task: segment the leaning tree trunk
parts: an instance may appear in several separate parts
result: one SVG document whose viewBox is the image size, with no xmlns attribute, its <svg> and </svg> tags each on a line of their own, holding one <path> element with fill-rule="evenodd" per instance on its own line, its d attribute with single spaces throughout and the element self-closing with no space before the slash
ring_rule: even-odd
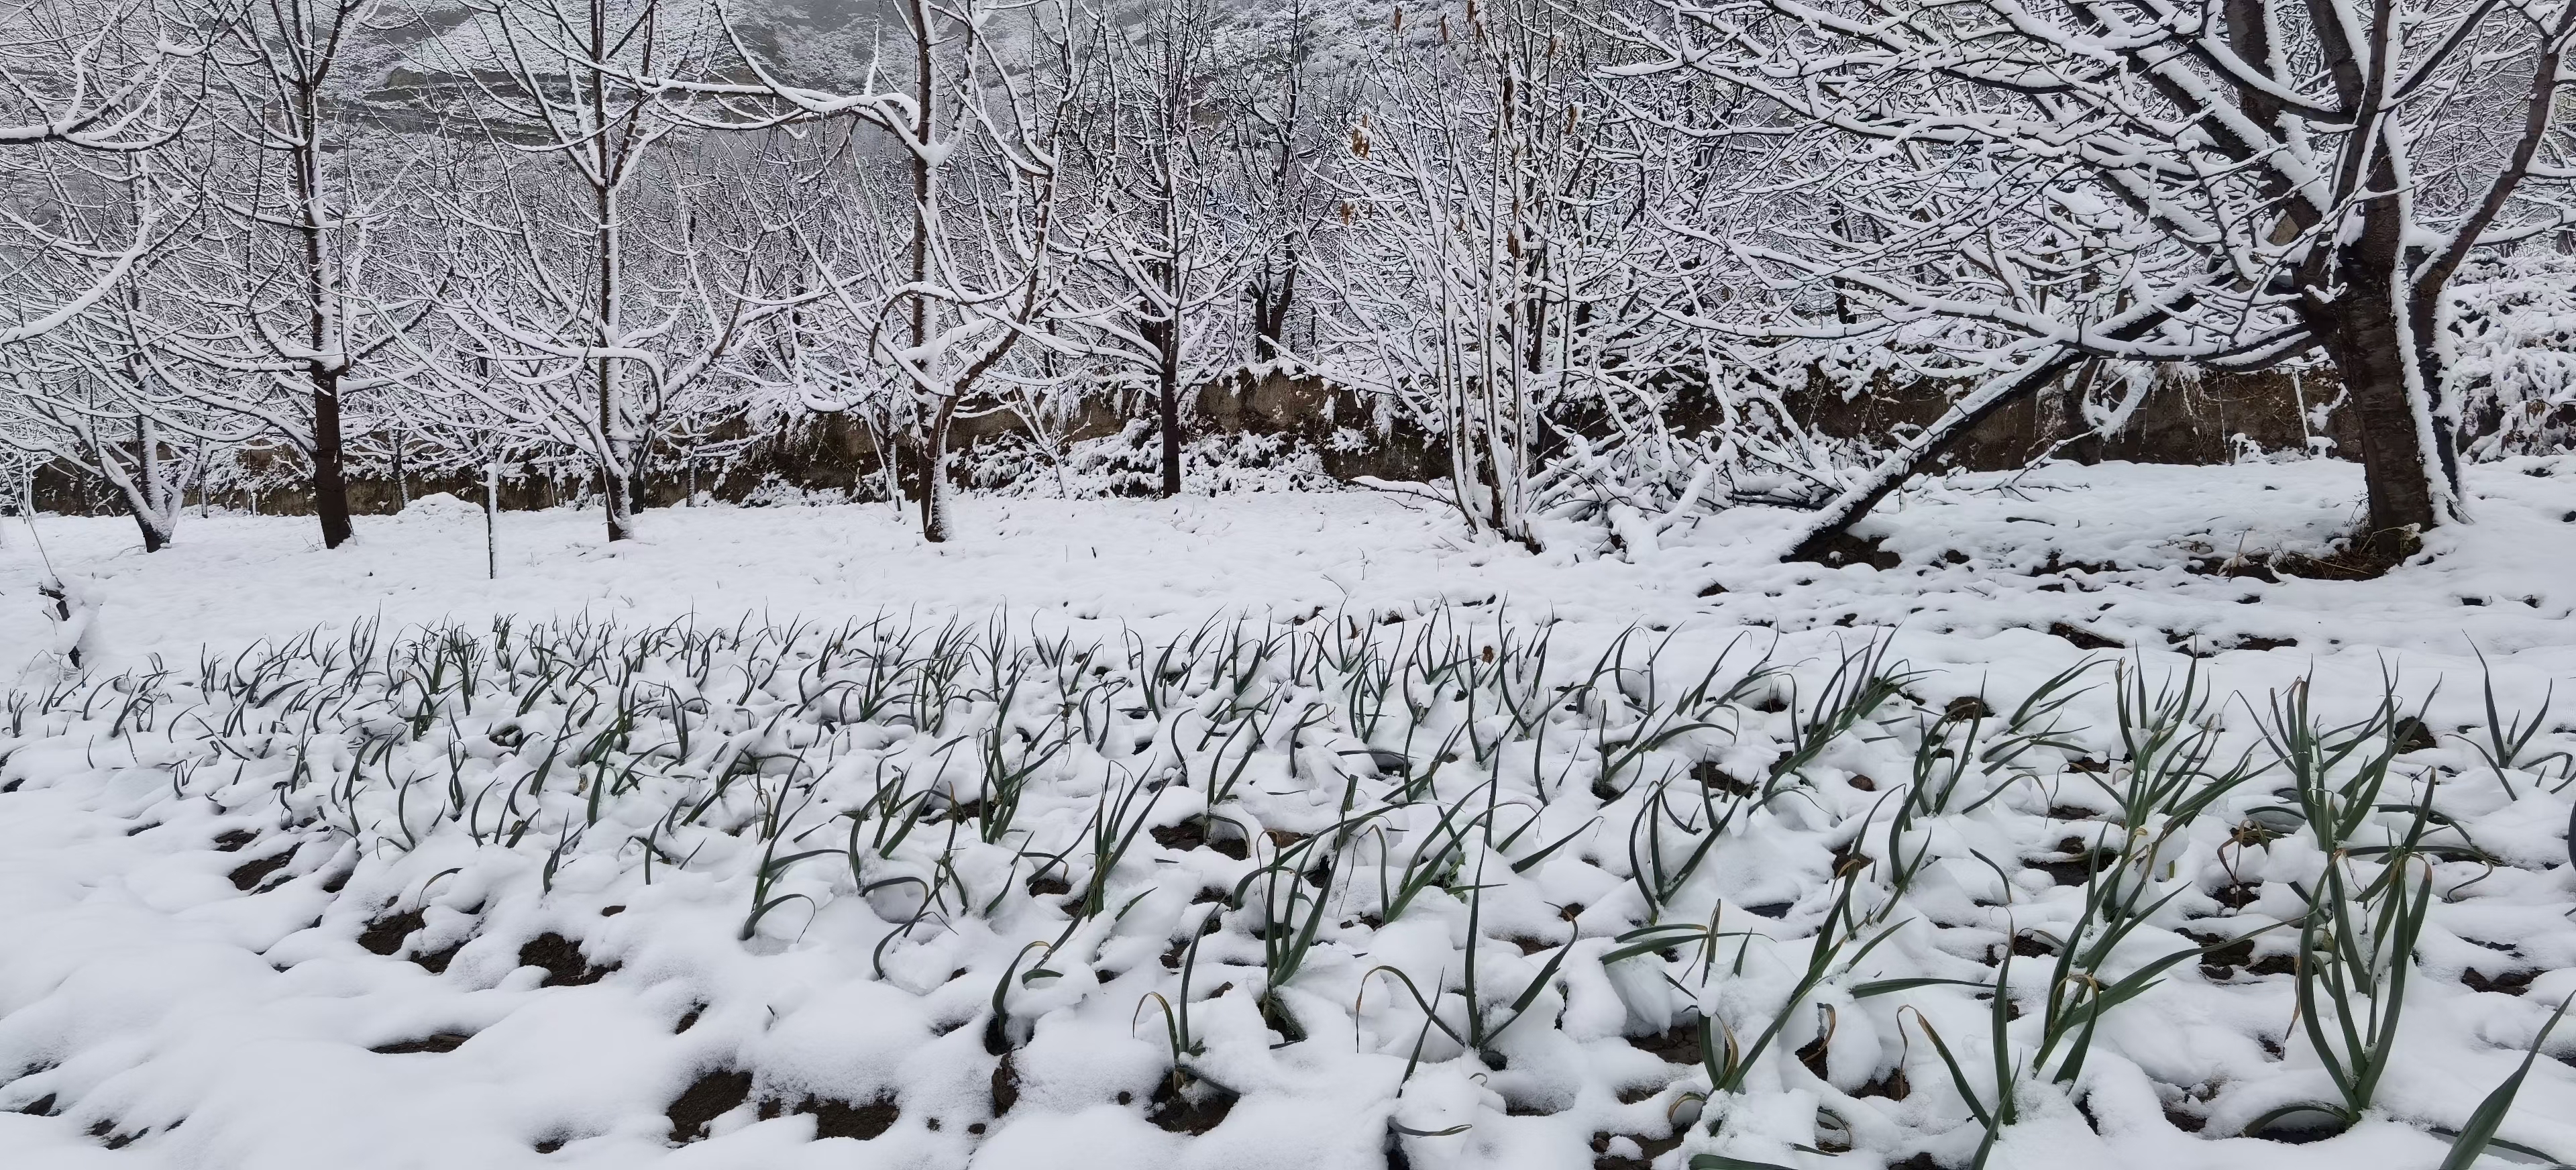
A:
<svg viewBox="0 0 2576 1170">
<path fill-rule="evenodd" d="M 2016 372 L 1995 377 L 1959 401 L 1911 442 L 1903 444 L 1822 507 L 1783 559 L 1839 563 L 1853 552 L 1848 532 L 1878 504 L 1914 476 L 1932 471 L 1977 426 L 2007 407 L 2046 388 L 2086 359 L 2080 351 L 2060 348 Z M 2139 306 L 2097 333 L 2107 340 L 2131 342 L 2152 332 L 2189 304 L 2188 299 L 2161 307 Z"/>
<path fill-rule="evenodd" d="M 353 536 L 348 501 L 338 372 L 321 368 L 312 374 L 313 404 L 312 482 L 315 507 L 326 548 L 336 549 Z"/>
<path fill-rule="evenodd" d="M 2075 351 L 2062 351 L 2019 372 L 1999 377 L 1960 400 L 1912 441 L 1891 453 L 1821 508 L 1785 559 L 1834 564 L 1850 558 L 1849 530 L 1912 477 L 1931 471 L 1971 430 L 2006 407 L 2050 385 L 2085 359 Z"/>
<path fill-rule="evenodd" d="M 180 509 L 172 501 L 176 493 L 165 481 L 166 471 L 158 455 L 159 438 L 155 428 L 145 419 L 136 419 L 134 464 L 130 473 L 119 462 L 121 453 L 92 431 L 89 437 L 89 458 L 136 523 L 147 555 L 168 546 L 173 538 Z"/>
</svg>

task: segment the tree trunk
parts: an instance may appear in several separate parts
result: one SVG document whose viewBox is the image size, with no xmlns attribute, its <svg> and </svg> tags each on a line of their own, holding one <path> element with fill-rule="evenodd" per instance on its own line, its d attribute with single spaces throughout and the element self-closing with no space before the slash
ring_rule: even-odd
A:
<svg viewBox="0 0 2576 1170">
<path fill-rule="evenodd" d="M 929 483 L 928 470 L 932 462 L 929 452 L 929 440 L 926 427 L 918 444 L 898 445 L 898 455 L 908 457 L 902 471 L 908 498 L 915 506 L 923 531 L 927 534 L 933 528 L 933 505 Z"/>
<path fill-rule="evenodd" d="M 352 530 L 344 465 L 344 448 L 337 372 L 317 371 L 313 376 L 313 410 L 312 479 L 315 507 L 326 548 L 335 549 L 351 538 Z"/>
<path fill-rule="evenodd" d="M 169 536 L 157 527 L 146 510 L 139 508 L 129 508 L 138 526 L 144 548 L 147 554 L 159 551 L 168 544 Z"/>
<path fill-rule="evenodd" d="M 2383 159 L 2372 179 L 2372 189 L 2391 193 L 2364 207 L 2360 233 L 2335 259 L 2336 294 L 2330 301 L 2312 296 L 2303 306 L 2304 322 L 2336 364 L 2360 431 L 2368 517 L 2363 542 L 2379 560 L 2392 562 L 2414 553 L 2422 533 L 2447 520 L 2454 466 L 2448 452 L 2450 435 L 2436 417 L 2441 371 L 2438 351 L 2418 345 L 2430 337 L 2439 302 L 2408 304 L 2411 289 L 2400 280 L 2412 253 L 2393 194 L 2399 179 Z M 2409 321 L 2410 309 L 2425 312 L 2427 320 Z"/>
<path fill-rule="evenodd" d="M 887 499 L 899 519 L 904 503 L 912 497 L 907 487 L 903 436 L 898 427 L 890 423 L 882 429 L 869 422 L 870 444 L 879 457 L 879 475 L 887 494 Z"/>
<path fill-rule="evenodd" d="M 632 535 L 631 488 L 627 477 L 617 473 L 614 463 L 604 461 L 600 467 L 600 485 L 606 517 L 607 539 L 612 542 L 630 539 Z"/>
<path fill-rule="evenodd" d="M 2323 340 L 2350 398 L 2361 441 L 2368 516 L 2364 542 L 2378 558 L 2392 561 L 2411 554 L 2419 546 L 2421 534 L 2441 522 L 2432 480 L 2440 471 L 2426 461 L 2428 439 L 2409 387 L 2409 357 L 2392 299 L 2383 281 L 2379 287 L 2353 286 L 2334 305 L 2336 319 Z"/>
<path fill-rule="evenodd" d="M 631 470 L 627 480 L 627 504 L 629 516 L 639 513 L 648 507 L 652 425 L 648 423 L 644 429 L 645 437 L 637 444 L 630 461 Z"/>
<path fill-rule="evenodd" d="M 916 147 L 908 152 L 914 202 L 909 256 L 911 285 L 917 290 L 927 284 L 932 207 L 934 196 L 934 169 L 925 151 L 933 139 L 936 88 L 933 67 L 933 36 L 927 0 L 907 0 L 907 19 L 914 37 L 916 122 L 913 131 Z M 941 502 L 946 404 L 924 432 L 918 470 L 920 515 L 926 542 L 945 540 L 944 508 Z M 916 356 L 927 347 L 929 334 L 928 299 L 916 292 L 909 295 L 909 343 Z"/>
<path fill-rule="evenodd" d="M 630 477 L 626 470 L 628 455 L 617 438 L 613 382 L 609 359 L 603 358 L 596 363 L 597 395 L 597 420 L 602 448 L 598 466 L 599 485 L 604 505 L 607 541 L 614 542 L 632 537 Z"/>
<path fill-rule="evenodd" d="M 155 427 L 145 417 L 138 415 L 135 421 L 136 471 L 140 482 L 127 486 L 128 503 L 140 530 L 146 554 L 165 548 L 174 532 L 177 509 L 170 503 L 163 464 L 159 456 L 160 441 Z M 101 451 L 102 467 L 109 455 Z"/>
<path fill-rule="evenodd" d="M 121 469 L 116 461 L 120 453 L 93 440 L 91 457 L 109 487 L 137 526 L 146 554 L 166 548 L 175 534 L 176 508 L 167 505 L 167 494 L 161 482 L 162 469 L 151 453 L 156 439 L 146 426 L 137 423 L 137 456 L 131 473 Z"/>
<path fill-rule="evenodd" d="M 1161 496 L 1168 498 L 1181 493 L 1181 459 L 1182 437 L 1178 396 L 1180 392 L 1179 328 L 1177 320 L 1156 324 L 1149 335 L 1158 346 L 1158 425 L 1160 432 Z"/>
<path fill-rule="evenodd" d="M 925 435 L 921 463 L 921 517 L 925 542 L 944 543 L 950 535 L 949 496 L 946 465 L 948 433 L 951 421 L 952 399 L 935 416 Z"/>
<path fill-rule="evenodd" d="M 1296 293 L 1299 253 L 1293 236 L 1285 246 L 1283 266 L 1276 274 L 1269 270 L 1266 257 L 1250 286 L 1256 357 L 1261 360 L 1276 360 L 1286 355 L 1285 332 Z"/>
<path fill-rule="evenodd" d="M 632 487 L 635 453 L 622 438 L 613 363 L 604 352 L 623 341 L 621 313 L 622 229 L 618 179 L 630 161 L 621 148 L 612 149 L 611 139 L 602 133 L 592 139 L 592 214 L 595 340 L 604 353 L 595 362 L 597 424 L 600 444 L 600 484 L 605 514 L 606 539 L 612 543 L 632 537 Z M 607 6 L 599 0 L 589 4 L 589 52 L 593 60 L 604 60 L 613 52 L 606 25 Z M 588 104 L 606 126 L 608 105 L 603 72 L 594 69 L 587 74 Z"/>
</svg>

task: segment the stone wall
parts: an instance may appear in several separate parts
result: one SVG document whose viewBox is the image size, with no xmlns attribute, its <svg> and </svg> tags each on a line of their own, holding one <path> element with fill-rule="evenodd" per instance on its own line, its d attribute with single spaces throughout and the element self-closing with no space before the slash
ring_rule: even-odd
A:
<svg viewBox="0 0 2576 1170">
<path fill-rule="evenodd" d="M 1955 453 L 1955 465 L 1972 470 L 2010 470 L 2052 451 L 2067 459 L 2207 464 L 2233 460 L 2243 442 L 2265 451 L 2300 450 L 2307 442 L 2298 405 L 2331 402 L 2337 390 L 2331 371 L 2273 371 L 2162 380 L 2152 388 L 2128 427 L 2113 436 L 2064 442 L 2084 429 L 2080 407 L 2066 391 L 2012 405 L 1975 430 Z M 1192 405 L 1193 433 L 1247 432 L 1291 435 L 1317 449 L 1326 473 L 1344 479 L 1428 480 L 1447 474 L 1441 443 L 1401 421 L 1381 428 L 1374 401 L 1318 379 L 1272 372 L 1231 376 L 1202 388 Z M 692 488 L 738 502 L 769 485 L 826 493 L 877 494 L 881 459 L 864 426 L 841 414 L 785 421 L 754 433 L 746 424 L 725 437 L 750 440 L 748 453 L 720 475 L 704 468 L 693 481 L 682 467 L 652 468 L 644 487 L 649 507 L 679 504 Z M 1805 426 L 1838 437 L 1885 436 L 1894 427 L 1929 423 L 1948 407 L 1950 389 L 1938 383 L 1883 384 L 1846 399 L 1818 378 L 1787 404 Z M 441 490 L 478 502 L 484 490 L 479 476 L 409 477 L 399 490 L 390 478 L 359 478 L 350 483 L 352 509 L 362 514 L 393 512 L 404 498 Z M 40 510 L 103 513 L 117 510 L 106 487 L 51 466 L 40 471 L 34 488 Z M 1067 431 L 1076 441 L 1117 434 L 1128 418 L 1150 415 L 1151 399 L 1086 401 Z M 504 509 L 551 507 L 585 495 L 585 484 L 524 478 L 504 481 L 500 494 Z M 310 514 L 309 496 L 284 484 L 254 498 L 243 492 L 218 494 L 217 505 L 277 514 Z M 996 412 L 958 420 L 957 439 L 962 448 L 999 440 L 1022 429 L 1016 415 Z M 1685 400 L 1672 415 L 1684 427 L 1715 421 L 1714 408 Z M 2335 418 L 2325 433 L 2336 451 L 2358 450 L 2347 418 Z"/>
<path fill-rule="evenodd" d="M 2303 450 L 2312 436 L 2302 422 L 2302 403 L 2310 409 L 2333 402 L 2340 390 L 2332 370 L 2273 370 L 2245 373 L 2205 373 L 2195 377 L 2158 379 L 2124 428 L 2109 436 L 2076 438 L 2088 429 L 2073 387 L 2010 404 L 1971 432 L 1954 451 L 1953 464 L 1971 470 L 2012 470 L 2047 455 L 2088 463 L 2110 460 L 2201 465 L 2232 462 L 2246 446 L 2265 452 Z M 1820 377 L 1788 404 L 1804 425 L 1837 437 L 1886 435 L 1891 427 L 1928 425 L 1947 410 L 1952 387 L 1933 382 L 1877 386 L 1848 400 L 1830 391 Z M 2358 434 L 2350 413 L 2330 413 L 2323 436 L 2333 452 L 2357 452 Z M 2117 399 L 2117 393 L 2097 392 L 2096 397 Z"/>
</svg>

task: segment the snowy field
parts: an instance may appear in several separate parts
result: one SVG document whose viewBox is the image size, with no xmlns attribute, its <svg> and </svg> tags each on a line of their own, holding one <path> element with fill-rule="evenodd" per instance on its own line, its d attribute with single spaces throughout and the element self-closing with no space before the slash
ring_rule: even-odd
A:
<svg viewBox="0 0 2576 1170">
<path fill-rule="evenodd" d="M 44 517 L 0 532 L 0 668 L 13 676 L 0 763 L 0 1167 L 1603 1167 L 2436 1167 L 2576 986 L 2576 896 L 2566 838 L 2576 650 L 2576 456 L 2469 468 L 2474 516 L 2385 578 L 2344 582 L 2275 572 L 2354 524 L 2360 476 L 2346 464 L 2075 468 L 1953 479 L 1869 522 L 1893 567 L 1773 564 L 1792 516 L 1739 508 L 1690 528 L 1631 527 L 1624 560 L 1463 544 L 1449 517 L 1366 492 L 1138 501 L 959 500 L 956 541 L 926 546 L 890 507 L 667 510 L 613 551 L 589 511 L 503 515 L 491 581 L 480 512 L 458 506 L 362 520 L 357 543 L 325 553 L 306 518 L 189 517 L 174 548 L 144 556 L 127 521 Z M 2576 1025 L 2543 1040 L 2498 1135 L 2484 1161 L 2576 1159 Z M 55 622 L 36 587 L 58 574 L 75 616 Z"/>
</svg>

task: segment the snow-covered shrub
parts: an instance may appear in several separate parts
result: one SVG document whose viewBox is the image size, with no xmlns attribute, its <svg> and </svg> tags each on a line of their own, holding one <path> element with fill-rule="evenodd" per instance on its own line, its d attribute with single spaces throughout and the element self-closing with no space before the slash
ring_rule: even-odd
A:
<svg viewBox="0 0 2576 1170">
<path fill-rule="evenodd" d="M 2464 455 L 2479 460 L 2565 449 L 2576 436 L 2576 255 L 2538 253 L 2511 257 L 2469 271 L 2457 283 L 2458 312 L 2451 325 L 2450 391 L 2462 411 Z"/>
<path fill-rule="evenodd" d="M 765 476 L 760 482 L 744 494 L 740 505 L 744 507 L 801 507 L 845 503 L 851 498 L 849 493 L 830 489 L 809 488 L 787 482 L 774 474 Z"/>
<path fill-rule="evenodd" d="M 1050 459 L 1035 445 L 1015 433 L 981 445 L 959 456 L 970 487 L 1005 495 L 1086 498 L 1156 495 L 1160 485 L 1160 445 L 1153 422 L 1132 419 L 1118 434 L 1069 443 L 1061 463 Z M 1341 483 L 1324 471 L 1319 452 L 1296 436 L 1249 432 L 1221 432 L 1188 438 L 1182 446 L 1182 490 L 1207 495 L 1247 492 L 1336 490 Z"/>
</svg>

